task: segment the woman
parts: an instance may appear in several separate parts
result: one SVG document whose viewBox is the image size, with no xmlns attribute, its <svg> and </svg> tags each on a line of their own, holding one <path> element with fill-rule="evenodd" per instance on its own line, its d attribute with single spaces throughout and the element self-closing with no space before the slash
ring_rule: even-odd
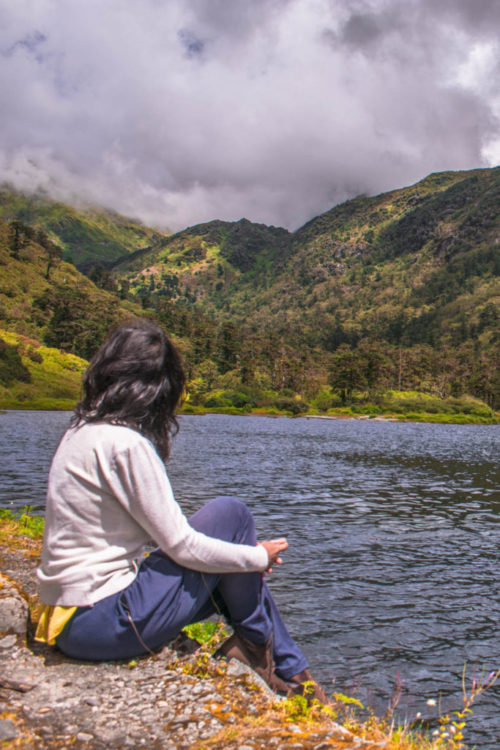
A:
<svg viewBox="0 0 500 750">
<path fill-rule="evenodd" d="M 42 561 L 38 573 L 42 601 L 46 604 L 37 631 L 37 639 L 56 644 L 66 655 L 87 660 L 127 659 L 159 649 L 178 634 L 184 626 L 221 611 L 235 630 L 217 654 L 249 663 L 277 693 L 303 692 L 303 683 L 311 680 L 304 656 L 290 636 L 262 576 L 281 560 L 279 554 L 289 546 L 284 538 L 257 543 L 253 518 L 246 506 L 234 498 L 216 498 L 187 520 L 174 498 L 164 465 L 170 453 L 170 438 L 178 429 L 175 412 L 186 382 L 179 354 L 160 328 L 151 322 L 134 320 L 118 327 L 97 352 L 84 377 L 84 395 L 54 456 L 49 475 Z M 144 547 L 152 540 L 159 547 L 144 557 Z M 322 689 L 314 684 L 314 695 L 324 701 Z"/>
</svg>

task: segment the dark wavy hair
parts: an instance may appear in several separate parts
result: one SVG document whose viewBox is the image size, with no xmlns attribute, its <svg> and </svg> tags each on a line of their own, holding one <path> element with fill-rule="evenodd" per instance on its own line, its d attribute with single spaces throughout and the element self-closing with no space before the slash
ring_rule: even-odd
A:
<svg viewBox="0 0 500 750">
<path fill-rule="evenodd" d="M 179 427 L 175 414 L 175 410 L 181 398 L 185 385 L 185 376 L 181 356 L 160 327 L 150 321 L 133 319 L 116 327 L 92 359 L 83 379 L 84 398 L 75 406 L 72 422 L 74 426 L 82 422 L 94 422 L 103 421 L 128 426 L 139 431 L 153 442 L 160 457 L 165 461 L 170 453 L 171 436 L 177 432 Z"/>
</svg>

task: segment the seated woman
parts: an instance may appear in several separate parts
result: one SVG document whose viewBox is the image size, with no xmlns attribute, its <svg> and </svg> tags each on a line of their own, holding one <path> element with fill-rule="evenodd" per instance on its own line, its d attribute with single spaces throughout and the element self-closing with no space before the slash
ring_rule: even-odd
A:
<svg viewBox="0 0 500 750">
<path fill-rule="evenodd" d="M 90 660 L 127 659 L 159 649 L 177 636 L 183 627 L 221 611 L 235 631 L 222 646 L 218 654 L 250 664 L 278 693 L 303 692 L 303 682 L 312 681 L 304 655 L 290 636 L 263 577 L 288 546 L 285 538 L 257 543 L 253 517 L 245 505 L 235 498 L 219 497 L 196 512 L 188 521 L 174 498 L 165 467 L 172 436 L 179 427 L 174 413 L 185 387 L 185 377 L 179 354 L 160 328 L 151 322 L 135 320 L 119 326 L 96 353 L 84 377 L 84 394 L 54 456 L 49 475 L 42 560 L 38 571 L 41 599 L 46 605 L 37 630 L 36 639 L 56 644 L 68 656 Z M 326 701 L 322 688 L 313 683 L 313 696 Z M 144 547 L 152 541 L 158 548 L 145 557 Z"/>
</svg>

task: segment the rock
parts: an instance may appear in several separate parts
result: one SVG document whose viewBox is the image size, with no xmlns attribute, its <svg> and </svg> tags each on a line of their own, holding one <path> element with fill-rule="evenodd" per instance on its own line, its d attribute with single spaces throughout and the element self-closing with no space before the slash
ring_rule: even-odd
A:
<svg viewBox="0 0 500 750">
<path fill-rule="evenodd" d="M 7 720 L 0 719 L 0 742 L 11 740 L 17 738 L 19 733 L 15 725 L 11 721 Z"/>
<path fill-rule="evenodd" d="M 17 639 L 16 635 L 9 635 L 0 639 L 0 649 L 8 649 L 15 645 L 17 641 Z"/>
<path fill-rule="evenodd" d="M 269 687 L 265 681 L 250 667 L 234 659 L 227 664 L 227 673 L 233 676 L 237 676 L 248 675 L 253 683 L 262 689 L 266 693 L 274 698 L 278 698 Z"/>
<path fill-rule="evenodd" d="M 26 602 L 16 591 L 14 587 L 7 582 L 7 586 L 5 583 L 6 579 L 2 577 L 3 586 L 0 590 L 0 634 L 17 634 L 25 637 L 27 632 L 28 620 L 28 606 Z"/>
<path fill-rule="evenodd" d="M 125 737 L 122 730 L 117 730 L 104 728 L 95 731 L 96 738 L 107 745 L 118 744 L 123 744 L 125 741 Z"/>
</svg>

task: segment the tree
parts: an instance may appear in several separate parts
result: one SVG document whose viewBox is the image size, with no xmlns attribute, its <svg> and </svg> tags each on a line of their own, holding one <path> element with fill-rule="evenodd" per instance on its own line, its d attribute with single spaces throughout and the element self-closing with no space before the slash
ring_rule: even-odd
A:
<svg viewBox="0 0 500 750">
<path fill-rule="evenodd" d="M 372 395 L 381 388 L 387 388 L 394 378 L 395 367 L 382 342 L 372 341 L 365 339 L 358 344 L 357 352 L 363 377 L 365 381 L 366 386 Z"/>
<path fill-rule="evenodd" d="M 31 376 L 29 371 L 23 363 L 16 345 L 11 345 L 0 339 L 0 384 L 7 387 L 16 381 L 28 383 L 31 381 Z"/>
<path fill-rule="evenodd" d="M 11 256 L 15 259 L 19 259 L 19 251 L 23 245 L 23 241 L 22 237 L 23 233 L 23 224 L 18 220 L 14 220 L 10 225 L 11 234 L 10 245 Z"/>
<path fill-rule="evenodd" d="M 365 369 L 365 363 L 360 352 L 353 350 L 347 345 L 343 344 L 337 349 L 332 358 L 332 367 L 329 380 L 329 383 L 334 390 L 338 392 L 344 405 L 351 402 L 353 391 L 365 388 L 367 384 Z"/>
<path fill-rule="evenodd" d="M 90 359 L 105 338 L 109 329 L 119 321 L 118 299 L 102 300 L 94 297 L 90 297 L 86 292 L 66 286 L 55 286 L 45 293 L 34 302 L 40 309 L 49 311 L 50 316 L 48 320 L 44 342 L 48 345 L 73 353 L 86 359 Z"/>
<path fill-rule="evenodd" d="M 241 343 L 238 330 L 235 324 L 231 322 L 225 322 L 220 325 L 217 333 L 216 348 L 215 356 L 220 372 L 224 373 L 237 367 L 239 354 L 241 347 Z"/>
<path fill-rule="evenodd" d="M 9 223 L 10 230 L 10 242 L 9 242 L 11 257 L 19 260 L 19 251 L 26 246 L 29 241 L 36 238 L 36 232 L 29 226 L 17 219 Z"/>
<path fill-rule="evenodd" d="M 35 236 L 36 242 L 46 251 L 47 257 L 47 264 L 45 277 L 48 281 L 50 278 L 50 272 L 52 268 L 56 263 L 58 261 L 62 259 L 62 248 L 52 242 L 46 233 L 42 230 L 37 230 Z"/>
<path fill-rule="evenodd" d="M 88 273 L 88 276 L 95 285 L 104 290 L 112 292 L 117 292 L 117 285 L 109 269 L 107 269 L 100 263 L 99 263 L 92 266 Z"/>
</svg>

